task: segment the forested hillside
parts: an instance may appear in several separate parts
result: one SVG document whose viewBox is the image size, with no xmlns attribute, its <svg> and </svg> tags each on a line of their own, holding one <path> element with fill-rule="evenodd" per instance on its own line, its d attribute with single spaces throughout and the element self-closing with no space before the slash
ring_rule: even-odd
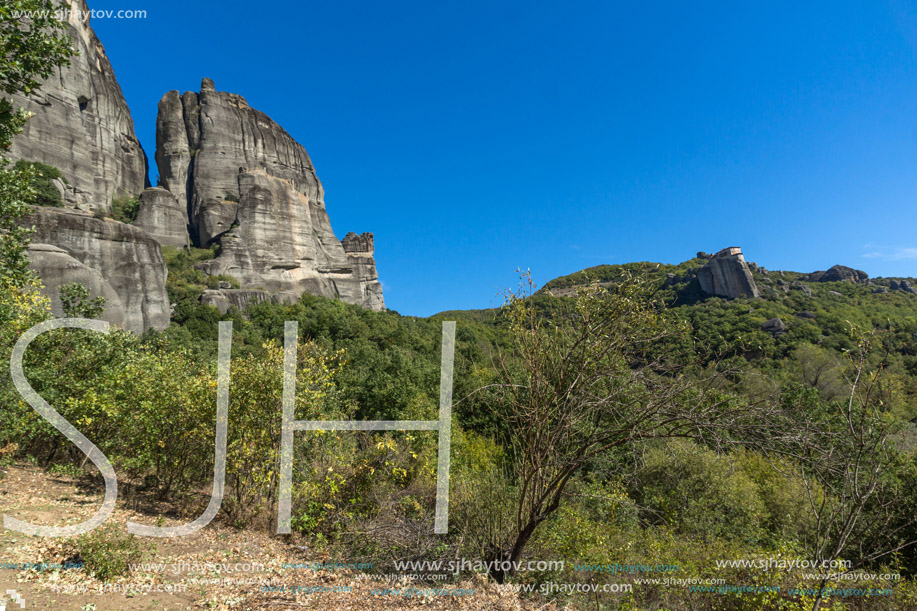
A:
<svg viewBox="0 0 917 611">
<path fill-rule="evenodd" d="M 564 560 L 545 570 L 483 570 L 499 583 L 519 584 L 585 608 L 761 609 L 870 608 L 912 608 L 917 464 L 913 456 L 917 354 L 917 294 L 885 290 L 887 279 L 864 283 L 807 281 L 807 274 L 753 270 L 762 297 L 728 299 L 704 295 L 695 278 L 703 258 L 675 265 L 640 263 L 592 268 L 535 288 L 526 275 L 498 309 L 446 312 L 426 319 L 370 310 L 307 294 L 294 304 L 260 303 L 222 314 L 198 299 L 214 280 L 193 267 L 213 251 L 167 249 L 169 300 L 176 304 L 172 326 L 142 335 L 58 330 L 36 340 L 26 359 L 26 374 L 36 390 L 101 448 L 114 463 L 131 504 L 166 501 L 194 516 L 206 502 L 212 472 L 217 322 L 233 320 L 227 488 L 219 519 L 242 529 L 274 530 L 277 506 L 283 325 L 297 320 L 300 336 L 297 418 L 435 420 L 438 409 L 441 321 L 457 320 L 449 535 L 432 534 L 437 438 L 426 432 L 296 434 L 293 529 L 311 547 L 340 560 L 372 562 L 376 571 L 393 572 L 397 562 L 476 558 L 482 562 Z M 77 451 L 19 398 L 6 380 L 1 444 L 7 461 L 26 460 L 91 482 L 96 477 Z M 763 572 L 752 563 L 803 561 L 847 566 L 874 595 L 833 595 L 850 576 L 797 568 Z M 3 337 L 5 359 L 20 331 L 49 315 L 41 300 L 26 291 L 4 311 L 16 314 Z M 568 597 L 540 587 L 554 583 L 630 584 L 630 591 Z M 66 302 L 70 315 L 97 315 L 100 304 L 73 287 Z M 614 564 L 675 567 L 663 575 L 614 572 Z"/>
</svg>

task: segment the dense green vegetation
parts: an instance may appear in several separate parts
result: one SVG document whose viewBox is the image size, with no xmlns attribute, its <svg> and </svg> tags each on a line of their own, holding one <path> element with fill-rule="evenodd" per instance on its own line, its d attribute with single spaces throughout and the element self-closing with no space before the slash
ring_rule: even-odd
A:
<svg viewBox="0 0 917 611">
<path fill-rule="evenodd" d="M 25 365 L 33 387 L 112 458 L 133 502 L 163 498 L 195 512 L 206 502 L 206 486 L 212 476 L 217 321 L 234 321 L 227 491 L 222 518 L 240 527 L 272 529 L 276 514 L 283 323 L 295 319 L 301 336 L 297 416 L 333 419 L 434 419 L 437 412 L 440 322 L 457 319 L 451 534 L 445 538 L 432 535 L 436 456 L 434 435 L 425 432 L 297 434 L 293 527 L 330 553 L 383 566 L 396 559 L 485 558 L 512 537 L 511 517 L 521 496 L 516 466 L 525 450 L 507 398 L 489 390 L 501 382 L 501 362 L 513 355 L 520 333 L 505 309 L 446 313 L 425 319 L 371 311 L 309 294 L 290 305 L 262 303 L 223 315 L 198 301 L 203 291 L 234 280 L 211 278 L 193 267 L 216 251 L 165 249 L 176 322 L 167 330 L 138 336 L 118 331 L 106 336 L 79 331 L 56 331 L 36 340 Z M 696 577 L 723 577 L 710 559 L 776 556 L 809 557 L 817 517 L 804 499 L 810 492 L 839 506 L 846 489 L 838 483 L 833 498 L 819 472 L 791 458 L 779 459 L 752 437 L 742 444 L 724 436 L 718 441 L 649 439 L 595 455 L 573 474 L 556 510 L 547 514 L 521 552 L 523 558 L 565 558 L 565 572 L 522 573 L 505 578 L 522 582 L 582 579 L 572 564 L 672 563 Z M 576 293 L 577 282 L 646 283 L 651 294 L 641 297 L 674 333 L 668 346 L 697 358 L 685 373 L 699 380 L 715 366 L 729 371 L 717 381 L 723 404 L 741 410 L 766 402 L 787 427 L 795 426 L 789 413 L 822 414 L 850 399 L 849 379 L 864 332 L 879 328 L 865 361 L 868 374 L 878 374 L 870 410 L 894 425 L 893 445 L 904 451 L 914 447 L 915 295 L 871 292 L 868 287 L 841 283 L 810 284 L 811 297 L 798 290 L 765 292 L 763 300 L 693 299 L 691 272 L 698 260 L 676 266 L 636 265 L 603 267 L 596 273 L 547 285 Z M 14 445 L 44 465 L 79 464 L 82 456 L 5 386 L 3 422 L 0 446 Z M 900 538 L 917 536 L 905 512 L 915 505 L 915 460 L 906 451 L 882 472 L 882 511 L 865 503 L 862 511 L 900 525 Z M 812 608 L 803 596 L 704 594 L 694 598 L 719 609 Z M 523 299 L 544 324 L 569 319 L 574 297 L 539 292 Z M 660 586 L 642 586 L 628 597 L 606 596 L 604 606 L 663 604 L 677 609 L 683 593 Z M 909 547 L 866 562 L 865 568 L 909 574 L 917 565 Z M 731 581 L 770 583 L 777 577 L 735 569 Z M 787 322 L 787 332 L 776 336 L 761 330 L 761 322 L 776 316 Z M 36 302 L 20 311 L 19 332 L 45 310 Z M 796 571 L 778 577 L 784 588 L 810 585 Z M 86 307 L 86 296 L 72 291 L 76 307 Z M 887 498 L 897 499 L 893 515 L 885 514 Z M 871 533 L 857 530 L 858 544 L 866 545 Z M 897 585 L 900 600 L 906 600 L 910 586 Z M 7 354 L 16 331 L 4 335 Z M 847 546 L 844 559 L 858 560 Z"/>
</svg>

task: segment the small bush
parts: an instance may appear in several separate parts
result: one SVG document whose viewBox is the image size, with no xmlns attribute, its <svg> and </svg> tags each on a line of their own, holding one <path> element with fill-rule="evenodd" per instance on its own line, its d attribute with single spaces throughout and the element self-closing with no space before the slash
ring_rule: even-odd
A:
<svg viewBox="0 0 917 611">
<path fill-rule="evenodd" d="M 32 186 L 37 190 L 37 195 L 36 204 L 42 206 L 58 207 L 62 206 L 62 200 L 61 195 L 57 188 L 53 185 L 53 180 L 63 178 L 60 170 L 55 167 L 38 162 L 33 162 L 20 160 L 15 163 L 14 169 L 21 171 L 29 171 L 32 175 Z"/>
<path fill-rule="evenodd" d="M 66 476 L 76 478 L 80 477 L 84 472 L 77 466 L 70 463 L 60 463 L 52 465 L 48 470 L 51 475 Z"/>
<path fill-rule="evenodd" d="M 665 447 L 650 449 L 646 455 L 646 465 L 637 475 L 636 499 L 644 508 L 644 519 L 651 523 L 667 525 L 682 534 L 709 540 L 719 538 L 755 544 L 763 538 L 763 526 L 768 518 L 767 509 L 753 480 L 736 466 L 730 458 L 691 444 L 672 443 Z"/>
<path fill-rule="evenodd" d="M 224 199 L 227 201 L 234 202 L 238 202 L 240 198 L 236 195 L 232 193 L 227 193 Z"/>
<path fill-rule="evenodd" d="M 152 550 L 153 546 L 149 543 L 143 543 L 133 535 L 121 532 L 114 524 L 107 524 L 78 537 L 75 542 L 80 558 L 86 570 L 96 578 L 102 580 L 106 580 L 126 574 L 129 570 L 131 564 L 139 562 L 145 554 Z"/>
<path fill-rule="evenodd" d="M 106 299 L 102 297 L 90 298 L 90 292 L 83 284 L 76 282 L 61 285 L 59 288 L 60 297 L 63 311 L 66 317 L 80 317 L 94 319 L 98 318 L 104 313 L 105 309 Z"/>
<path fill-rule="evenodd" d="M 113 198 L 111 206 L 111 218 L 118 221 L 129 224 L 133 222 L 137 215 L 140 203 L 140 199 L 135 196 L 122 196 Z"/>
</svg>

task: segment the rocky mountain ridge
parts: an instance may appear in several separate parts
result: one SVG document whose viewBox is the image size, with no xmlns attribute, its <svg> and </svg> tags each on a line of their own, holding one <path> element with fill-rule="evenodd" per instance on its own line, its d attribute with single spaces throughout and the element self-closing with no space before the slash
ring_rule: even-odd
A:
<svg viewBox="0 0 917 611">
<path fill-rule="evenodd" d="M 915 278 L 870 278 L 866 272 L 842 265 L 836 265 L 828 269 L 809 273 L 769 270 L 745 258 L 740 247 L 727 247 L 712 255 L 700 250 L 694 258 L 677 265 L 646 262 L 596 266 L 553 279 L 545 284 L 541 292 L 562 296 L 574 294 L 576 286 L 593 281 L 611 286 L 626 268 L 630 274 L 639 271 L 652 276 L 662 270 L 666 270 L 663 284 L 667 287 L 680 286 L 684 292 L 679 301 L 697 302 L 710 297 L 720 297 L 728 300 L 745 299 L 770 299 L 789 294 L 794 289 L 811 298 L 812 292 L 810 285 L 819 284 L 830 286 L 834 283 L 857 285 L 872 293 L 899 292 L 917 294 Z M 829 293 L 841 294 L 832 289 Z"/>
<path fill-rule="evenodd" d="M 205 273 L 234 276 L 241 288 L 226 288 L 201 300 L 223 310 L 265 300 L 291 302 L 307 291 L 381 311 L 385 306 L 374 258 L 374 235 L 348 234 L 342 242 L 334 235 L 324 201 L 324 190 L 306 150 L 265 114 L 250 107 L 241 95 L 217 91 L 211 79 L 203 79 L 200 92 L 166 92 L 158 106 L 156 159 L 162 184 L 151 188 L 147 178 L 147 158 L 135 135 L 133 121 L 105 51 L 89 24 L 89 12 L 85 0 L 71 0 L 70 33 L 80 54 L 48 80 L 33 97 L 15 97 L 13 102 L 34 113 L 23 134 L 15 139 L 10 156 L 15 160 L 37 161 L 60 169 L 63 178 L 53 183 L 61 194 L 63 210 L 39 209 L 26 222 L 37 227 L 29 259 L 42 280 L 56 315 L 60 315 L 59 285 L 78 280 L 107 301 L 105 319 L 133 330 L 161 329 L 169 325 L 169 302 L 165 287 L 166 267 L 158 247 L 220 246 L 217 257 L 198 266 Z M 139 197 L 139 207 L 131 226 L 105 217 L 115 196 Z"/>
</svg>

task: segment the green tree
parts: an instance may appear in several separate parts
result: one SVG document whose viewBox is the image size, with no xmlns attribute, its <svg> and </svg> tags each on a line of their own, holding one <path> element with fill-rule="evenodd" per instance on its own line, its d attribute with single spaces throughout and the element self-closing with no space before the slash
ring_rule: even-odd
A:
<svg viewBox="0 0 917 611">
<path fill-rule="evenodd" d="M 94 319 L 98 318 L 104 313 L 106 300 L 102 297 L 90 298 L 90 293 L 87 287 L 80 283 L 74 282 L 61 285 L 59 289 L 63 312 L 68 317 L 80 317 Z"/>
<path fill-rule="evenodd" d="M 516 561 L 537 528 L 559 509 L 569 483 L 586 465 L 615 448 L 633 448 L 648 439 L 680 437 L 710 440 L 723 438 L 727 432 L 755 419 L 742 404 L 716 389 L 720 375 L 715 371 L 701 375 L 691 375 L 694 356 L 680 347 L 685 326 L 674 323 L 649 296 L 649 287 L 638 279 L 626 277 L 609 289 L 596 282 L 576 289 L 575 296 L 559 303 L 549 319 L 540 314 L 532 297 L 535 288 L 529 275 L 524 273 L 519 292 L 509 293 L 504 309 L 515 345 L 499 357 L 499 375 L 496 400 L 503 404 L 510 426 L 519 498 L 514 509 L 514 531 L 508 540 L 494 542 L 492 554 L 498 559 Z M 507 575 L 495 570 L 493 576 L 501 582 Z"/>
<path fill-rule="evenodd" d="M 113 198 L 111 206 L 111 218 L 126 224 L 132 223 L 136 217 L 139 210 L 140 202 L 139 197 L 133 196 L 123 196 Z"/>
<path fill-rule="evenodd" d="M 34 175 L 32 185 L 36 190 L 36 198 L 34 201 L 37 205 L 44 206 L 58 207 L 62 205 L 62 198 L 58 188 L 54 185 L 53 180 L 63 178 L 60 170 L 52 166 L 38 162 L 33 162 L 20 160 L 15 163 L 14 168 L 20 170 L 32 170 Z"/>
</svg>

